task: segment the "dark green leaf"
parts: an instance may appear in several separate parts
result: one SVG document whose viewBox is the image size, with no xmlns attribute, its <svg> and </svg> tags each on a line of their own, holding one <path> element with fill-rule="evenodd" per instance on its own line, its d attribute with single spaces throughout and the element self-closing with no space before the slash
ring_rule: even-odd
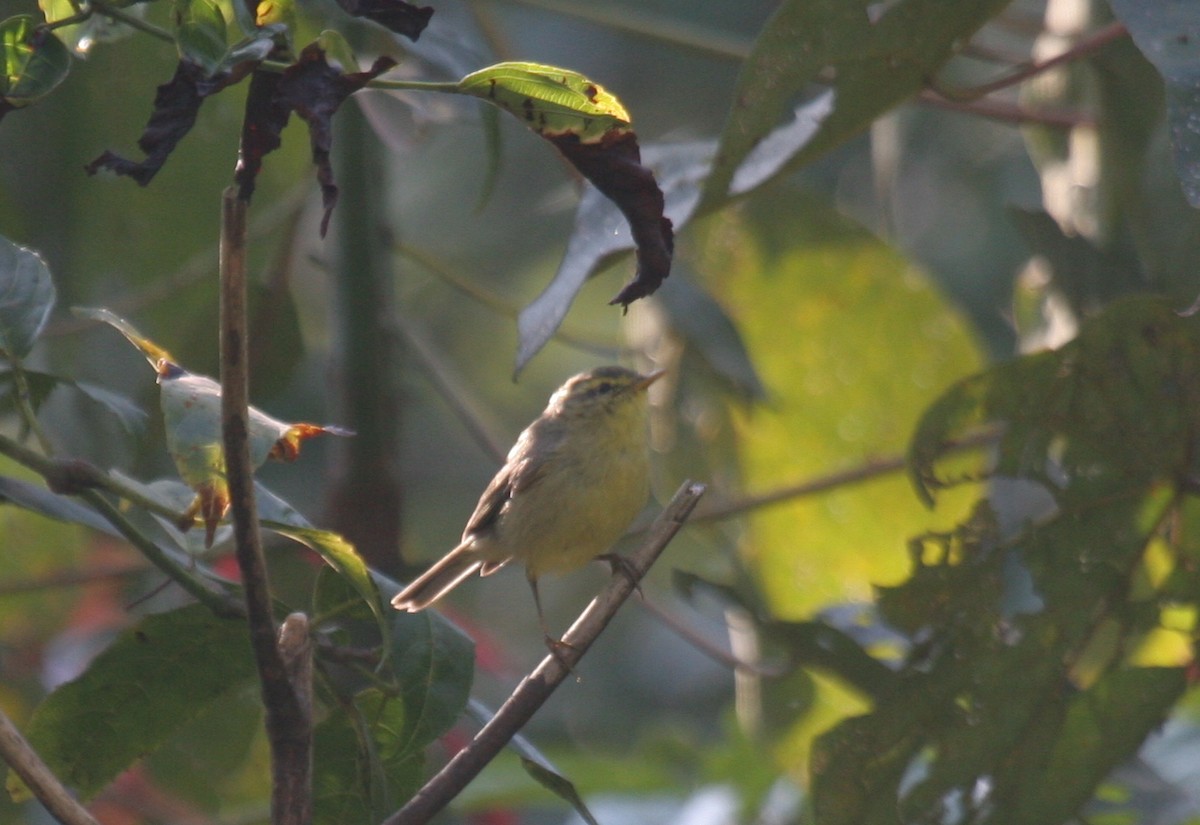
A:
<svg viewBox="0 0 1200 825">
<path fill-rule="evenodd" d="M 76 381 L 47 373 L 25 369 L 24 373 L 31 393 L 30 403 L 36 411 L 55 388 L 63 386 L 75 389 L 113 414 L 128 432 L 133 433 L 142 430 L 148 414 L 126 397 L 102 387 L 86 382 Z M 15 395 L 15 386 L 12 373 L 4 370 L 0 375 L 0 409 L 10 409 Z"/>
<path fill-rule="evenodd" d="M 29 352 L 45 324 L 54 305 L 56 293 L 49 269 L 37 252 L 19 246 L 4 238 L 0 238 L 0 351 L 21 359 Z"/>
<path fill-rule="evenodd" d="M 217 618 L 204 606 L 194 605 L 170 612 L 150 616 L 122 634 L 75 680 L 58 687 L 34 712 L 25 734 L 51 769 L 83 798 L 88 800 L 137 759 L 155 750 L 184 725 L 233 691 L 241 690 L 253 681 L 255 671 L 244 622 Z M 10 775 L 8 790 L 20 793 L 21 784 Z"/>
<path fill-rule="evenodd" d="M 467 702 L 474 673 L 474 644 L 469 638 L 440 618 L 427 612 L 415 613 L 395 612 L 390 665 L 393 676 L 399 686 L 405 709 L 404 739 L 406 747 L 413 749 L 424 747 L 441 735 L 456 722 Z"/>
<path fill-rule="evenodd" d="M 792 166 L 810 160 L 867 127 L 879 115 L 920 90 L 963 41 L 1010 1 L 1006 0 L 962 0 L 948 5 L 938 0 L 898 0 L 888 3 L 846 2 L 840 0 L 788 0 L 780 5 L 763 29 L 742 68 L 711 176 L 706 185 L 704 199 L 709 206 L 723 203 L 731 192 L 731 184 L 744 159 L 778 124 L 795 103 L 796 97 L 815 88 L 814 84 L 827 83 L 833 87 L 833 109 L 811 141 L 791 161 Z"/>
<path fill-rule="evenodd" d="M 600 825 L 588 809 L 574 784 L 542 762 L 522 756 L 521 761 L 522 765 L 528 774 L 541 785 L 569 803 L 582 819 L 589 825 Z"/>
<path fill-rule="evenodd" d="M 70 55 L 65 45 L 48 29 L 38 27 L 39 20 L 30 15 L 18 15 L 0 22 L 0 46 L 3 50 L 4 77 L 0 89 L 0 95 L 9 106 L 14 108 L 26 105 L 49 93 L 64 79 L 70 68 Z"/>
<path fill-rule="evenodd" d="M 108 522 L 91 509 L 81 504 L 74 498 L 54 493 L 43 487 L 9 477 L 0 476 L 0 500 L 7 501 L 55 520 L 79 524 L 115 537 L 120 535 Z"/>
<path fill-rule="evenodd" d="M 659 292 L 661 302 L 669 317 L 670 323 L 713 371 L 728 383 L 739 396 L 750 401 L 762 400 L 766 395 L 766 391 L 745 346 L 745 342 L 730 316 L 711 294 L 696 284 L 693 280 L 676 273 L 675 277 L 668 280 Z"/>
<path fill-rule="evenodd" d="M 340 706 L 316 727 L 314 735 L 314 822 L 321 825 L 371 825 L 402 804 L 419 787 L 424 764 L 423 747 L 413 747 L 404 732 L 406 724 L 404 703 L 399 698 L 386 695 L 375 689 L 367 689 L 358 694 L 350 707 Z"/>
<path fill-rule="evenodd" d="M 1113 11 L 1129 30 L 1137 46 L 1163 77 L 1166 83 L 1171 138 L 1175 155 L 1176 170 L 1191 206 L 1200 208 L 1200 7 L 1190 3 L 1148 3 L 1131 0 L 1112 0 Z"/>
</svg>

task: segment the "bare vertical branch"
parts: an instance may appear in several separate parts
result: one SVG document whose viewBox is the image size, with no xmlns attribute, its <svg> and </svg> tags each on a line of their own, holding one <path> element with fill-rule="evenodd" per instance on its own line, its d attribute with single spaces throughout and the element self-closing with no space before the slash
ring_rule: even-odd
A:
<svg viewBox="0 0 1200 825">
<path fill-rule="evenodd" d="M 563 648 L 554 655 L 549 655 L 521 682 L 501 708 L 465 748 L 460 751 L 397 812 L 384 821 L 383 825 L 424 825 L 458 795 L 503 748 L 545 702 L 587 651 L 687 519 L 705 490 L 705 485 L 686 481 L 647 531 L 646 539 L 626 560 L 626 566 L 615 572 L 609 584 L 588 606 L 563 637 Z"/>
<path fill-rule="evenodd" d="M 222 202 L 222 230 L 220 252 L 222 428 L 237 560 L 243 580 L 250 636 L 260 680 L 272 758 L 272 822 L 276 825 L 307 825 L 311 820 L 311 725 L 294 688 L 277 644 L 271 597 L 258 524 L 249 447 L 247 322 L 245 260 L 246 218 L 247 204 L 232 186 L 225 191 Z"/>
</svg>

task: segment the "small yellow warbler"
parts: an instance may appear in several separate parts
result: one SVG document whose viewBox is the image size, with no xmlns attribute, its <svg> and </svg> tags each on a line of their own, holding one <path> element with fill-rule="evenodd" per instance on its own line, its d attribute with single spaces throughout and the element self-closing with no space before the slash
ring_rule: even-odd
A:
<svg viewBox="0 0 1200 825">
<path fill-rule="evenodd" d="M 647 500 L 649 472 L 648 445 L 645 431 L 648 408 L 646 390 L 663 372 L 642 375 L 618 366 L 605 366 L 571 377 L 552 395 L 544 412 L 523 431 L 508 454 L 506 462 L 486 488 L 466 526 L 460 543 L 399 593 L 392 602 L 396 609 L 415 612 L 426 608 L 472 574 L 490 575 L 514 558 L 524 564 L 543 631 L 549 640 L 536 583 L 543 573 L 575 570 L 606 551 L 625 531 Z"/>
</svg>

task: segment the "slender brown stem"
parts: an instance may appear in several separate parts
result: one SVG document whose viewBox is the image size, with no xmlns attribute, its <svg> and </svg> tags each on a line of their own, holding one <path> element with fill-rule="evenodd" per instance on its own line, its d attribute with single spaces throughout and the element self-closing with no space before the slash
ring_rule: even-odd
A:
<svg viewBox="0 0 1200 825">
<path fill-rule="evenodd" d="M 7 715 L 0 711 L 0 755 L 54 818 L 64 825 L 98 825 L 97 821 L 67 790 L 20 733 Z"/>
<path fill-rule="evenodd" d="M 903 470 L 907 467 L 907 458 L 903 456 L 891 456 L 886 458 L 872 459 L 848 469 L 830 473 L 763 493 L 747 496 L 724 503 L 718 503 L 699 509 L 692 521 L 720 520 L 797 498 L 816 494 Z M 946 444 L 944 448 L 946 452 L 961 452 L 986 447 L 999 442 L 1000 434 L 997 430 L 991 429 L 967 435 Z"/>
<path fill-rule="evenodd" d="M 259 529 L 248 440 L 248 372 L 245 249 L 247 202 L 238 197 L 236 186 L 225 190 L 222 202 L 222 230 L 220 252 L 222 428 L 237 560 L 243 580 L 250 636 L 260 680 L 272 758 L 272 821 L 274 825 L 307 825 L 311 820 L 311 725 L 293 685 L 278 646 L 269 585 Z"/>
<path fill-rule="evenodd" d="M 545 702 L 586 652 L 686 520 L 705 491 L 704 485 L 689 481 L 684 483 L 671 501 L 651 526 L 645 540 L 626 560 L 628 564 L 614 574 L 608 585 L 588 606 L 563 637 L 561 647 L 542 661 L 518 686 L 500 709 L 465 748 L 460 751 L 398 811 L 384 821 L 383 825 L 420 825 L 427 822 L 457 796 L 506 745 Z"/>
<path fill-rule="evenodd" d="M 976 100 L 994 92 L 1013 86 L 1062 64 L 1081 59 L 1101 49 L 1116 40 L 1128 35 L 1128 31 L 1121 22 L 1113 22 L 1098 29 L 1059 54 L 1043 61 L 1032 61 L 1019 67 L 1007 75 L 987 83 L 965 88 L 956 88 L 937 84 L 932 86 L 935 92 L 948 100 L 963 101 Z"/>
</svg>

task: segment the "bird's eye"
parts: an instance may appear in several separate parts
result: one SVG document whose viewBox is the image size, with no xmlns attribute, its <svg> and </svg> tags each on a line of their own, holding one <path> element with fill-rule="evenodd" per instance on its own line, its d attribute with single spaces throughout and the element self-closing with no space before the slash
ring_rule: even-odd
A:
<svg viewBox="0 0 1200 825">
<path fill-rule="evenodd" d="M 610 382 L 601 382 L 596 388 L 596 393 L 603 394 L 611 392 L 615 386 Z"/>
</svg>

